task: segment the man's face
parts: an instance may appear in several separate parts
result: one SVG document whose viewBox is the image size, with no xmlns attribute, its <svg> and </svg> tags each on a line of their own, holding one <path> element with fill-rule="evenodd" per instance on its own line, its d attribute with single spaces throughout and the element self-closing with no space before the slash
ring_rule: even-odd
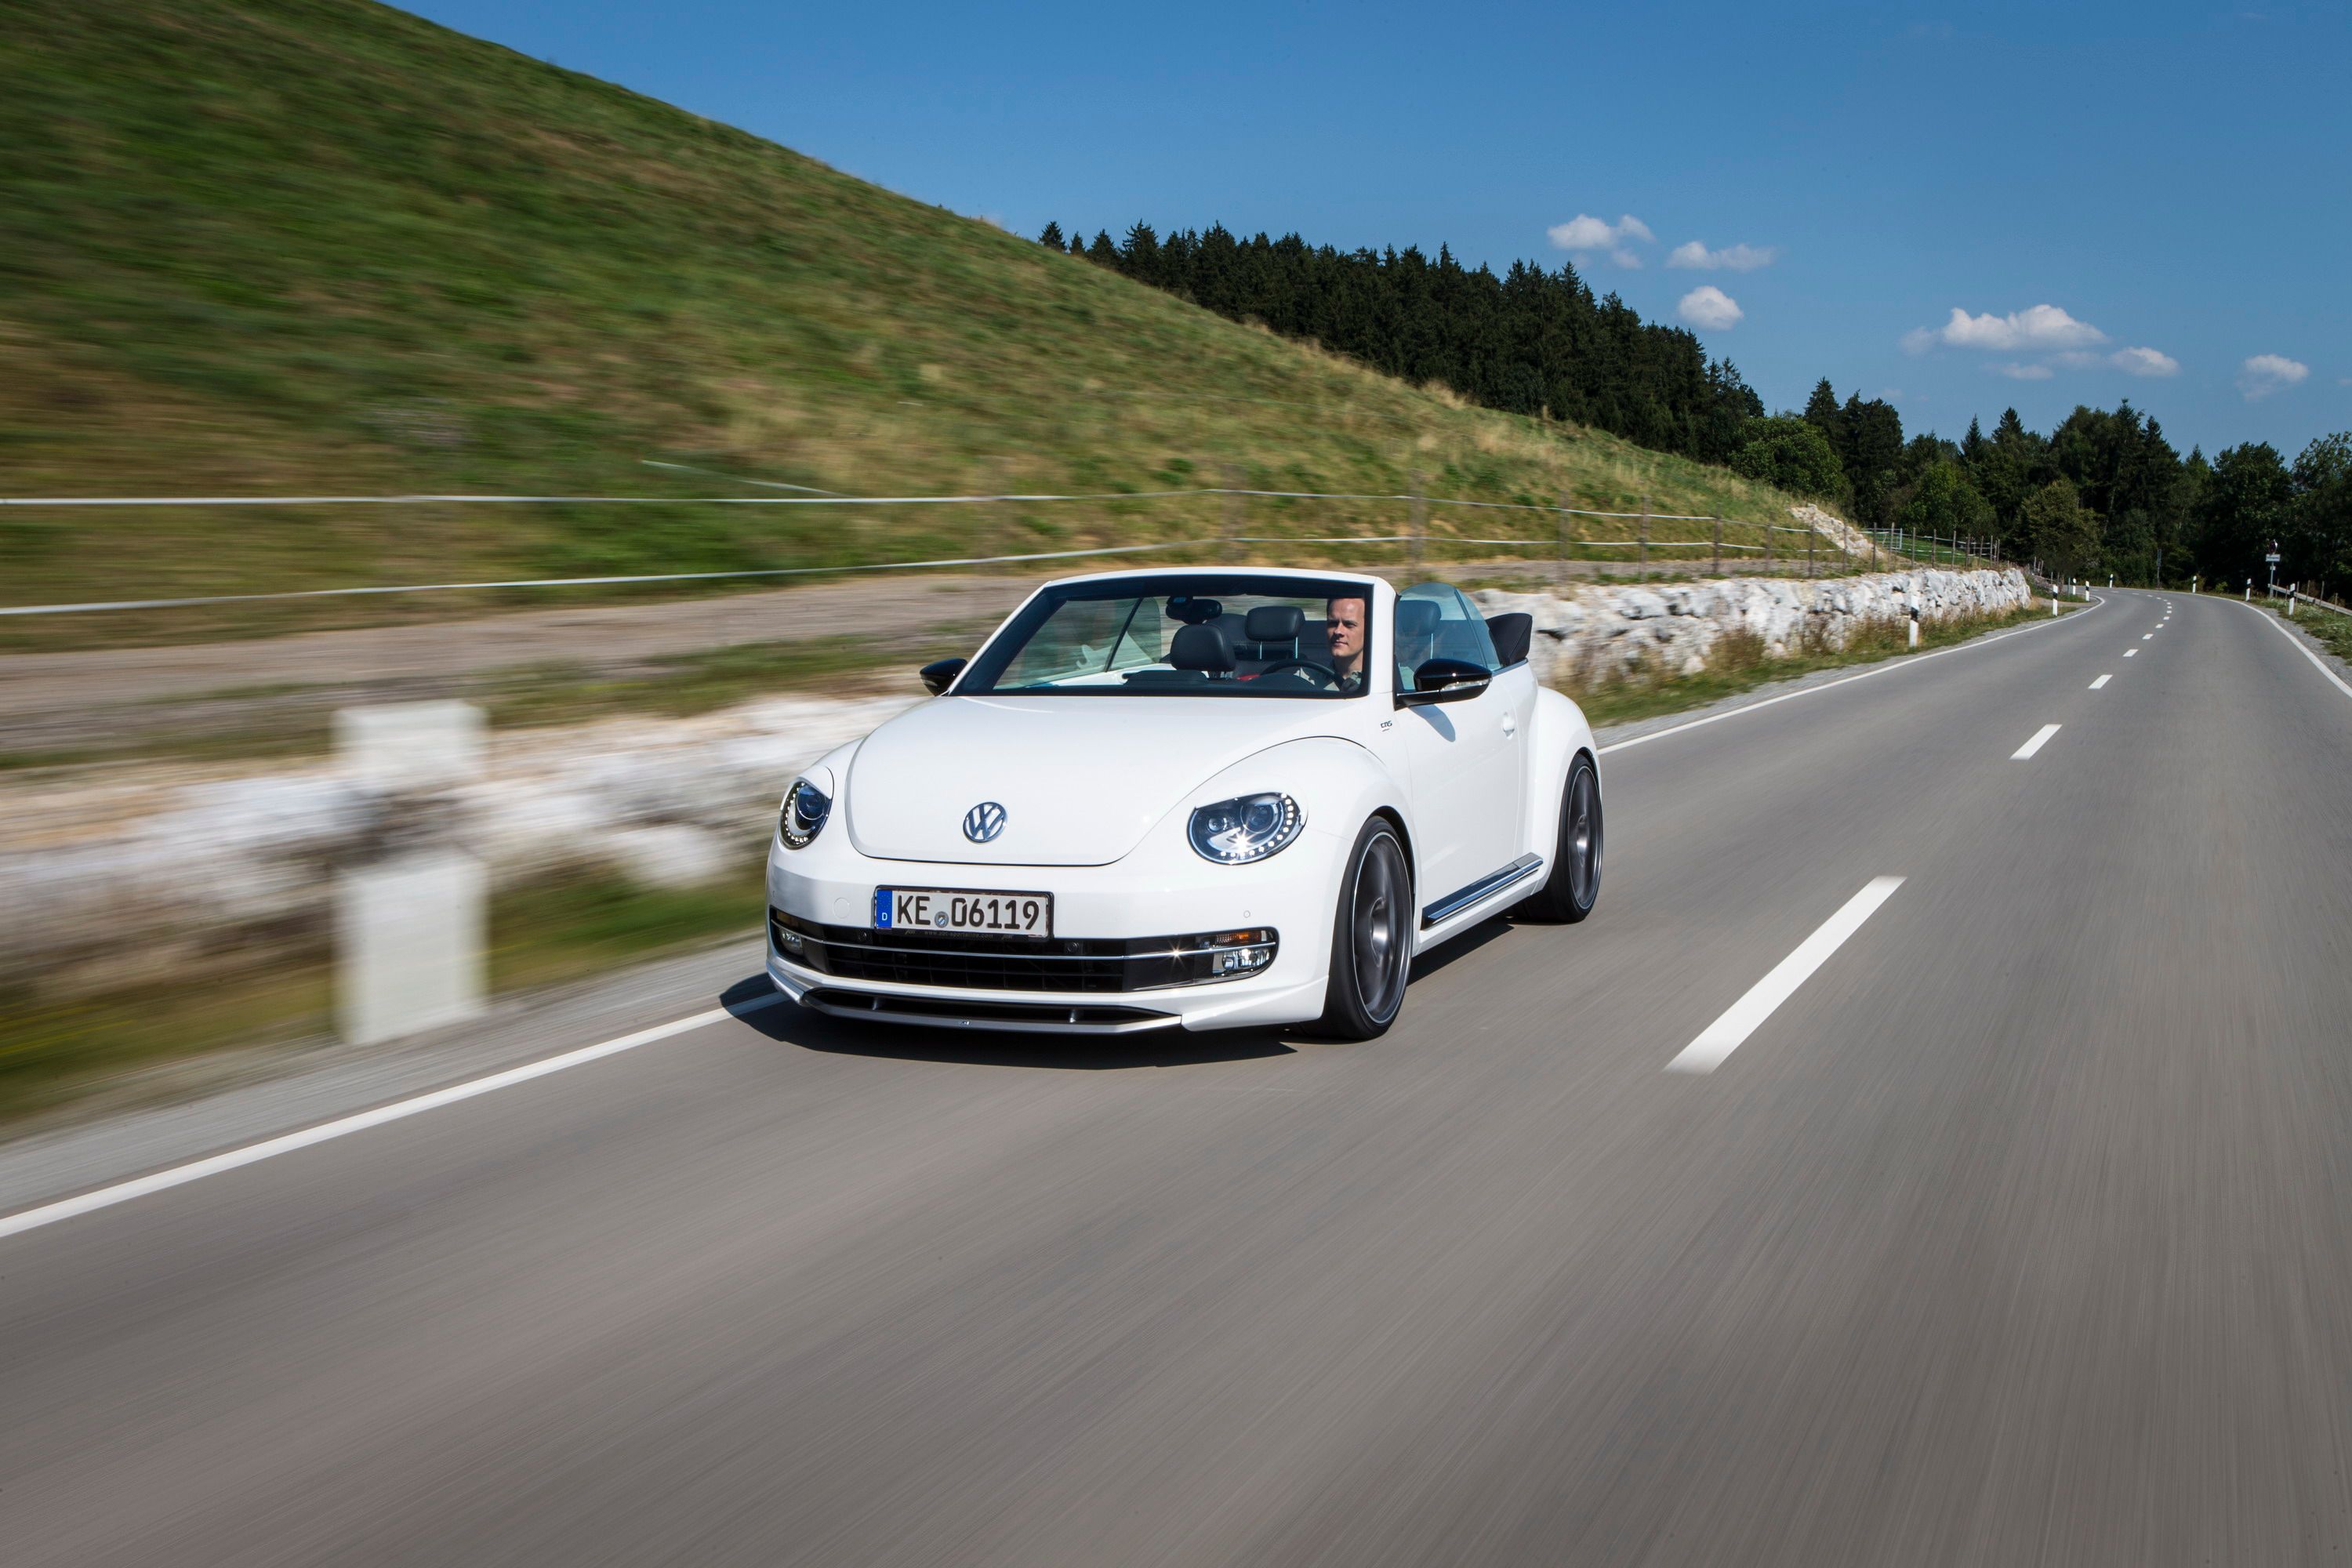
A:
<svg viewBox="0 0 2352 1568">
<path fill-rule="evenodd" d="M 1326 626 L 1335 668 L 1342 673 L 1349 672 L 1360 658 L 1365 646 L 1366 600 L 1352 597 L 1333 599 L 1328 602 Z"/>
</svg>

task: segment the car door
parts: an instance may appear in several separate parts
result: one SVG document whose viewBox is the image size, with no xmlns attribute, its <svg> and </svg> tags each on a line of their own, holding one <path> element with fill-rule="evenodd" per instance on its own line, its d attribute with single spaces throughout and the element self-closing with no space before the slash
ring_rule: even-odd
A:
<svg viewBox="0 0 2352 1568">
<path fill-rule="evenodd" d="M 1490 683 L 1486 690 L 1464 700 L 1401 709 L 1398 715 L 1414 798 L 1419 903 L 1424 910 L 1507 868 L 1520 851 L 1520 827 L 1525 807 L 1522 755 L 1534 698 L 1532 676 L 1521 665 Z M 1451 584 L 1430 583 L 1402 591 L 1395 601 L 1388 646 L 1393 652 L 1399 692 L 1412 690 L 1412 670 L 1429 658 L 1461 658 L 1496 672 L 1494 644 L 1474 604 Z"/>
</svg>

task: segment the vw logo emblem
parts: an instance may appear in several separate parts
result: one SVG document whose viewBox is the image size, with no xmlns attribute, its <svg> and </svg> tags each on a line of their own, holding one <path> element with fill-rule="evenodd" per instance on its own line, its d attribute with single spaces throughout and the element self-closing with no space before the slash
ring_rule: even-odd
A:
<svg viewBox="0 0 2352 1568">
<path fill-rule="evenodd" d="M 992 801 L 979 804 L 971 808 L 963 817 L 962 829 L 966 838 L 976 844 L 985 844 L 992 841 L 1000 836 L 1005 825 L 1007 814 L 1003 805 Z"/>
</svg>

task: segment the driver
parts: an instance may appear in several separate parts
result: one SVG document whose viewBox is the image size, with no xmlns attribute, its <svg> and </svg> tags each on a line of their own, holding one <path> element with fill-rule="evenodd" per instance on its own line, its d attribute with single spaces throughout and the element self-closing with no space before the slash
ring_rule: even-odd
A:
<svg viewBox="0 0 2352 1568">
<path fill-rule="evenodd" d="M 1360 688 L 1364 679 L 1364 655 L 1368 603 L 1363 597 L 1335 597 L 1327 602 L 1326 627 L 1332 666 L 1341 689 L 1351 690 Z"/>
</svg>

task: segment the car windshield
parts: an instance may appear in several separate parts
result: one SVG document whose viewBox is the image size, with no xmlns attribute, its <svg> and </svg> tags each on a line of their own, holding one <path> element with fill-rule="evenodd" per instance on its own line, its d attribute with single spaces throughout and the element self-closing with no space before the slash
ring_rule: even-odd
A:
<svg viewBox="0 0 2352 1568">
<path fill-rule="evenodd" d="M 1129 577 L 1055 586 L 1040 593 L 983 651 L 956 686 L 957 694 L 1161 695 L 1289 699 L 1339 699 L 1362 695 L 1369 659 L 1370 584 L 1360 581 L 1188 574 Z"/>
</svg>

